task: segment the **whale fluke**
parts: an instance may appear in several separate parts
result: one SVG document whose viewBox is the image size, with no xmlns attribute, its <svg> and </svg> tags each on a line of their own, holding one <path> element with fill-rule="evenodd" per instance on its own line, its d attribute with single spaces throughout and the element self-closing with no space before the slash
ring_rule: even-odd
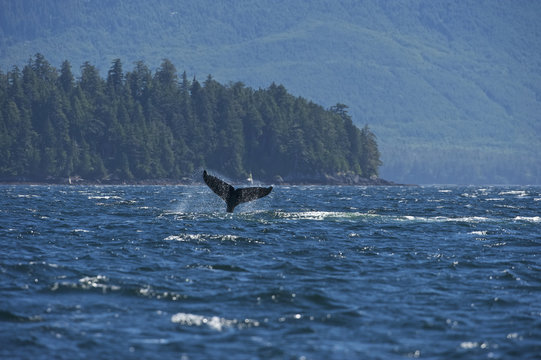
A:
<svg viewBox="0 0 541 360">
<path fill-rule="evenodd" d="M 252 187 L 235 189 L 233 186 L 214 176 L 210 175 L 204 169 L 203 174 L 203 179 L 210 189 L 226 202 L 227 206 L 227 212 L 232 212 L 237 205 L 254 200 L 258 199 L 267 195 L 272 191 L 273 187 Z"/>
</svg>

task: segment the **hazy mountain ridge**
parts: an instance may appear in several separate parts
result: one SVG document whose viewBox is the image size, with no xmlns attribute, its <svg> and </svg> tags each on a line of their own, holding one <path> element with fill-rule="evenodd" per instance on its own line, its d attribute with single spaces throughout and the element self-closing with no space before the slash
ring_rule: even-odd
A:
<svg viewBox="0 0 541 360">
<path fill-rule="evenodd" d="M 341 102 L 350 106 L 350 112 L 359 126 L 368 123 L 378 136 L 383 161 L 382 176 L 402 182 L 448 182 L 541 183 L 541 118 L 541 27 L 537 20 L 541 12 L 541 2 L 471 1 L 457 3 L 440 1 L 378 2 L 336 2 L 316 1 L 308 3 L 294 1 L 220 2 L 211 1 L 187 2 L 161 1 L 150 3 L 139 1 L 75 1 L 62 6 L 53 1 L 4 1 L 2 7 L 7 10 L 0 21 L 2 33 L 0 67 L 5 71 L 15 64 L 22 64 L 37 51 L 43 53 L 56 67 L 65 59 L 76 65 L 88 60 L 106 72 L 114 58 L 121 58 L 124 63 L 140 60 L 157 67 L 162 58 L 169 58 L 179 67 L 202 78 L 210 73 L 221 81 L 242 81 L 253 87 L 266 87 L 272 82 L 283 83 L 291 92 L 328 106 Z"/>
</svg>

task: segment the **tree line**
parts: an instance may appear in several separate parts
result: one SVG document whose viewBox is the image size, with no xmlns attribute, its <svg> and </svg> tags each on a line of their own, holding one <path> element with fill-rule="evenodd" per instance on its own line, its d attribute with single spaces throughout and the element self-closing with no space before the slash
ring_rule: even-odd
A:
<svg viewBox="0 0 541 360">
<path fill-rule="evenodd" d="M 101 77 L 97 68 L 87 61 L 81 66 L 80 77 L 75 78 L 69 61 L 64 61 L 58 71 L 40 54 L 36 54 L 21 70 L 16 66 L 6 73 L 0 72 L 0 178 L 4 180 L 42 180 L 54 178 L 80 177 L 89 180 L 111 180 L 179 179 L 192 176 L 194 171 L 203 167 L 215 170 L 233 179 L 244 179 L 250 174 L 263 181 L 274 181 L 278 176 L 288 179 L 326 174 L 349 173 L 366 177 L 377 176 L 381 162 L 375 136 L 366 125 L 362 130 L 354 125 L 345 105 L 340 103 L 328 109 L 300 97 L 293 96 L 281 85 L 272 84 L 266 89 L 255 90 L 239 82 L 223 85 L 209 76 L 201 83 L 194 77 L 191 81 L 185 72 L 179 75 L 174 65 L 166 58 L 153 73 L 141 60 L 135 63 L 132 71 L 124 72 L 120 59 L 114 59 L 105 79 Z"/>
</svg>

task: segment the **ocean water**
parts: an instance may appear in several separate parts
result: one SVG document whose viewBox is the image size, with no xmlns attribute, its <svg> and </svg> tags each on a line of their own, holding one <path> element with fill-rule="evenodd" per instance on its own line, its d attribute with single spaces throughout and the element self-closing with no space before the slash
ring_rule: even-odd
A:
<svg viewBox="0 0 541 360">
<path fill-rule="evenodd" d="M 392 359 L 409 358 L 442 359 L 541 359 L 541 187 L 357 187 L 277 186 L 268 197 L 238 207 L 233 215 L 225 212 L 224 202 L 204 186 L 0 186 L 0 359 Z"/>
</svg>

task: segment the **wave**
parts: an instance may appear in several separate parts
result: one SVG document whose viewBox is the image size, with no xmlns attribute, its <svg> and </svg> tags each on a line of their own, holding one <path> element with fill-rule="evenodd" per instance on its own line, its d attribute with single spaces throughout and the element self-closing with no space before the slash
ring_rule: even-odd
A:
<svg viewBox="0 0 541 360">
<path fill-rule="evenodd" d="M 473 232 L 469 232 L 469 234 L 474 235 L 478 235 L 482 236 L 487 235 L 487 231 L 471 231 Z"/>
<path fill-rule="evenodd" d="M 517 216 L 514 218 L 502 218 L 482 216 L 431 216 L 409 215 L 397 215 L 379 214 L 371 212 L 362 212 L 354 211 L 350 212 L 344 211 L 305 211 L 297 212 L 275 211 L 273 212 L 264 212 L 263 215 L 269 215 L 275 219 L 292 220 L 326 221 L 355 220 L 376 220 L 384 222 L 390 221 L 403 222 L 438 223 L 445 223 L 449 222 L 460 223 L 476 223 L 506 221 L 519 221 L 540 222 L 540 216 L 529 217 L 525 216 Z M 249 216 L 259 215 L 254 213 Z"/>
<path fill-rule="evenodd" d="M 482 216 L 475 216 L 453 217 L 439 216 L 429 217 L 425 216 L 405 215 L 395 216 L 397 215 L 383 215 L 371 213 L 357 212 L 338 212 L 316 211 L 308 211 L 304 212 L 276 212 L 275 215 L 277 218 L 297 220 L 314 220 L 318 221 L 330 219 L 371 219 L 378 218 L 382 220 L 387 220 L 403 222 L 466 222 L 471 223 L 486 222 L 494 220 L 490 218 Z"/>
<path fill-rule="evenodd" d="M 48 263 L 44 261 L 31 261 L 27 264 L 30 265 L 41 265 L 53 268 L 58 268 L 61 267 L 57 264 L 53 263 Z"/>
<path fill-rule="evenodd" d="M 260 326 L 260 322 L 256 320 L 246 318 L 245 320 L 229 319 L 216 316 L 209 316 L 211 317 L 181 312 L 171 316 L 171 322 L 179 324 L 183 326 L 206 326 L 214 330 L 219 331 L 228 328 L 236 328 L 240 329 Z"/>
<path fill-rule="evenodd" d="M 497 194 L 500 195 L 516 195 L 519 197 L 523 197 L 528 195 L 526 191 L 522 190 L 513 190 L 509 191 L 502 191 Z"/>
<path fill-rule="evenodd" d="M 87 276 L 79 279 L 77 283 L 71 282 L 60 282 L 54 283 L 50 290 L 54 292 L 55 291 L 70 289 L 89 290 L 98 290 L 104 293 L 121 290 L 120 286 L 112 284 L 109 284 L 109 280 L 106 276 L 100 275 L 95 276 Z"/>
<path fill-rule="evenodd" d="M 374 217 L 378 215 L 368 213 L 356 212 L 344 212 L 322 211 L 315 211 L 293 212 L 284 212 L 278 211 L 273 213 L 276 218 L 299 220 L 314 220 L 318 221 L 335 218 L 336 219 L 341 219 L 339 218 L 347 219 L 363 217 Z"/>
<path fill-rule="evenodd" d="M 524 216 L 517 216 L 512 220 L 519 221 L 523 221 L 537 223 L 541 222 L 541 217 L 539 216 L 528 217 Z"/>
<path fill-rule="evenodd" d="M 406 215 L 404 216 L 399 216 L 395 218 L 398 220 L 410 221 L 423 222 L 461 222 L 472 223 L 487 222 L 493 220 L 489 218 L 481 216 L 452 217 L 438 216 L 433 217 L 417 216 L 412 216 Z"/>
<path fill-rule="evenodd" d="M 101 275 L 95 276 L 85 276 L 75 282 L 66 281 L 54 283 L 49 289 L 52 292 L 58 293 L 81 292 L 85 292 L 105 294 L 119 294 L 130 297 L 143 297 L 152 299 L 178 301 L 187 298 L 187 295 L 172 291 L 155 290 L 151 285 L 141 285 L 133 283 L 128 283 L 124 282 L 118 283 L 112 283 L 108 277 Z M 137 270 L 144 270 L 144 268 L 140 268 Z"/>
<path fill-rule="evenodd" d="M 192 241 L 203 242 L 211 240 L 228 241 L 237 241 L 241 237 L 234 235 L 226 234 L 222 235 L 200 234 L 182 234 L 178 235 L 170 235 L 163 239 L 169 241 L 191 242 Z"/>
<path fill-rule="evenodd" d="M 188 298 L 188 296 L 184 294 L 180 294 L 176 292 L 170 291 L 157 291 L 148 285 L 137 289 L 135 292 L 136 295 L 161 300 L 169 300 L 174 301 L 183 300 Z"/>
<path fill-rule="evenodd" d="M 24 316 L 13 313 L 9 311 L 4 310 L 0 310 L 0 321 L 7 322 L 38 322 L 43 320 L 40 316 L 34 315 L 36 316 Z"/>
<path fill-rule="evenodd" d="M 206 237 L 204 235 L 200 234 L 182 234 L 180 235 L 170 235 L 163 239 L 166 241 L 177 241 L 184 242 L 199 241 L 197 242 L 203 241 L 207 241 Z"/>
<path fill-rule="evenodd" d="M 35 194 L 18 194 L 17 197 L 20 198 L 40 198 L 40 196 Z"/>
<path fill-rule="evenodd" d="M 379 214 L 371 212 L 351 212 L 329 211 L 315 211 L 293 212 L 276 211 L 271 215 L 275 218 L 289 220 L 311 220 L 315 221 L 336 220 L 377 220 L 385 222 L 389 221 L 404 222 L 437 223 L 477 223 L 507 221 L 516 221 L 541 222 L 541 216 L 517 216 L 513 218 L 507 218 L 480 216 L 432 216 L 410 215 L 397 215 Z"/>
<path fill-rule="evenodd" d="M 103 200 L 116 199 L 118 200 L 123 199 L 120 196 L 114 195 L 91 195 L 93 196 L 88 196 L 88 199 L 94 199 Z"/>
</svg>

